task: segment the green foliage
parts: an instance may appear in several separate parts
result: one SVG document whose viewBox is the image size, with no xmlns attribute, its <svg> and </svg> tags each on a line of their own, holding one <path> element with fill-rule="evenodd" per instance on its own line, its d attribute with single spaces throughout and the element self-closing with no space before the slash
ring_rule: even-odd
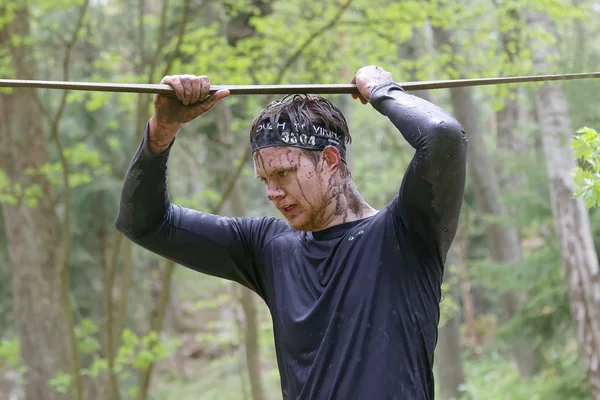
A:
<svg viewBox="0 0 600 400">
<path fill-rule="evenodd" d="M 21 366 L 20 361 L 19 338 L 11 338 L 9 339 L 4 339 L 0 340 L 0 366 L 12 368 L 17 368 Z"/>
<path fill-rule="evenodd" d="M 591 399 L 578 351 L 577 343 L 572 342 L 565 346 L 548 346 L 546 352 L 551 360 L 556 362 L 553 367 L 545 368 L 533 378 L 525 380 L 520 378 L 518 369 L 515 364 L 505 356 L 505 350 L 495 349 L 486 349 L 486 355 L 476 362 L 466 362 L 468 379 L 464 387 L 465 393 L 473 399 L 500 400 L 510 399 L 515 400 L 547 400 L 586 400 Z"/>
<path fill-rule="evenodd" d="M 69 183 L 72 188 L 92 182 L 94 178 L 111 173 L 111 169 L 110 165 L 102 163 L 100 153 L 95 149 L 90 148 L 84 143 L 78 143 L 69 147 L 64 150 L 64 154 L 69 164 Z M 62 165 L 58 162 L 44 164 L 40 171 L 49 179 L 49 181 L 57 186 L 62 184 L 63 176 Z"/>
<path fill-rule="evenodd" d="M 79 325 L 75 327 L 75 336 L 77 340 L 79 349 L 82 355 L 89 355 L 94 353 L 100 350 L 100 344 L 95 335 L 98 333 L 98 327 L 94 323 L 94 322 L 88 319 L 83 319 Z"/>
<path fill-rule="evenodd" d="M 181 345 L 180 340 L 176 338 L 171 340 L 165 339 L 160 339 L 157 332 L 152 331 L 145 335 L 139 337 L 132 331 L 128 329 L 124 329 L 122 333 L 122 344 L 118 349 L 114 368 L 116 373 L 121 375 L 128 376 L 127 367 L 131 370 L 147 368 L 151 363 L 157 362 L 165 359 L 174 350 Z"/>
<path fill-rule="evenodd" d="M 575 19 L 580 20 L 584 20 L 589 16 L 585 13 L 588 11 L 584 1 L 579 7 L 573 5 L 572 1 L 562 0 L 537 0 L 532 3 L 534 10 L 546 13 L 551 18 L 556 21 L 559 21 L 567 19 L 571 20 Z"/>
<path fill-rule="evenodd" d="M 446 276 L 442 285 L 442 293 L 444 294 L 440 305 L 440 316 L 439 327 L 442 327 L 460 311 L 460 307 L 451 294 L 452 288 L 455 285 L 459 283 L 455 273 L 456 267 L 452 266 L 448 266 Z"/>
<path fill-rule="evenodd" d="M 151 331 L 145 335 L 138 336 L 131 330 L 126 328 L 121 333 L 121 343 L 116 352 L 112 371 L 123 385 L 127 385 L 132 375 L 147 368 L 152 363 L 156 363 L 166 359 L 169 355 L 181 345 L 181 341 L 177 338 L 169 339 L 160 337 L 156 331 Z M 91 362 L 80 370 L 81 375 L 93 378 L 102 376 L 111 373 L 109 360 L 101 356 L 102 348 L 98 336 L 102 334 L 98 326 L 91 319 L 84 319 L 75 329 L 77 344 L 81 355 L 91 357 Z M 72 375 L 61 371 L 54 376 L 49 383 L 53 389 L 60 393 L 65 393 L 70 387 L 72 383 Z M 126 389 L 130 394 L 136 391 L 137 387 L 127 387 Z"/>
<path fill-rule="evenodd" d="M 600 135 L 593 129 L 585 127 L 577 131 L 578 135 L 574 137 L 571 143 L 571 147 L 573 148 L 575 157 L 582 160 L 583 165 L 576 167 L 574 174 L 574 178 L 577 188 L 574 194 L 576 197 L 583 198 L 589 209 L 600 205 Z"/>
<path fill-rule="evenodd" d="M 82 142 L 66 148 L 64 152 L 71 169 L 69 176 L 69 183 L 72 188 L 91 183 L 93 179 L 111 173 L 111 165 L 101 162 L 101 156 L 98 150 L 92 149 Z M 0 170 L 0 203 L 4 203 L 12 205 L 23 203 L 30 207 L 35 207 L 38 201 L 43 195 L 40 184 L 36 183 L 31 183 L 25 187 L 20 183 L 12 181 L 5 171 Z M 41 174 L 47 178 L 49 182 L 60 187 L 63 181 L 62 164 L 58 161 L 45 164 L 37 170 L 33 168 L 28 168 L 25 173 L 34 179 L 37 174 Z"/>
<path fill-rule="evenodd" d="M 72 384 L 73 380 L 72 375 L 64 372 L 58 372 L 53 378 L 48 381 L 49 386 L 55 391 L 61 394 L 65 394 L 70 388 Z"/>
<path fill-rule="evenodd" d="M 12 181 L 8 175 L 4 171 L 0 170 L 0 204 L 3 203 L 11 205 L 16 205 L 22 203 L 30 207 L 35 207 L 38 201 L 42 196 L 42 191 L 40 185 L 35 183 L 29 185 L 25 187 L 20 183 Z"/>
<path fill-rule="evenodd" d="M 7 375 L 5 379 L 19 385 L 23 384 L 24 380 L 22 378 L 27 370 L 26 366 L 22 364 L 20 356 L 20 341 L 18 337 L 12 337 L 10 338 L 4 338 L 0 339 L 0 371 L 14 371 L 15 373 L 11 375 Z"/>
</svg>

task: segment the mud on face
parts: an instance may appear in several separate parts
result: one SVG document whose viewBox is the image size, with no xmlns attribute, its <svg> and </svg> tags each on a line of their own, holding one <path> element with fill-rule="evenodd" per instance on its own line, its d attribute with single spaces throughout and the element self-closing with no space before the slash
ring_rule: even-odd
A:
<svg viewBox="0 0 600 400">
<path fill-rule="evenodd" d="M 262 181 L 265 185 L 268 197 L 295 229 L 308 231 L 321 229 L 325 226 L 337 215 L 344 214 L 345 208 L 341 199 L 344 189 L 344 185 L 336 183 L 339 177 L 326 172 L 325 165 L 321 157 L 315 152 L 309 152 L 293 147 L 268 147 L 255 152 L 253 157 L 256 177 Z M 289 211 L 288 207 L 293 207 L 293 211 Z"/>
<path fill-rule="evenodd" d="M 312 151 L 285 146 L 263 148 L 253 154 L 255 176 L 265 184 L 267 196 L 295 230 L 314 231 L 323 229 L 335 220 L 342 223 L 349 221 L 353 217 L 362 217 L 367 211 L 368 206 L 364 203 L 352 181 L 350 173 L 346 165 L 340 161 L 332 173 L 331 165 L 324 158 L 324 152 Z M 290 206 L 294 206 L 294 210 L 288 211 Z"/>
</svg>

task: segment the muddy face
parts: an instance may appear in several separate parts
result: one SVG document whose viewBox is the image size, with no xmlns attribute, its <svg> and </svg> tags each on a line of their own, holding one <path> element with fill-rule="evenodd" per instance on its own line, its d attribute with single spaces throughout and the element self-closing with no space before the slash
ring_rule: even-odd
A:
<svg viewBox="0 0 600 400">
<path fill-rule="evenodd" d="M 336 168 L 322 156 L 317 160 L 311 159 L 300 149 L 292 147 L 272 147 L 261 149 L 254 154 L 255 176 L 265 184 L 267 196 L 295 230 L 314 231 L 322 229 L 337 215 L 347 212 L 340 198 L 343 193 L 343 184 L 337 184 Z"/>
</svg>

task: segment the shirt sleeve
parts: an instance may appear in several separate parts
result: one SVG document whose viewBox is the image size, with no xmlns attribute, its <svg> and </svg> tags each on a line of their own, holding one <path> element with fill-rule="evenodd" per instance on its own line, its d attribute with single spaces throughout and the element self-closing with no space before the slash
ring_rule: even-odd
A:
<svg viewBox="0 0 600 400">
<path fill-rule="evenodd" d="M 163 152 L 157 154 L 150 151 L 148 147 L 148 124 L 144 136 L 130 164 L 124 179 L 118 213 L 115 224 L 118 230 L 135 243 L 152 252 L 199 272 L 237 282 L 249 288 L 265 299 L 264 267 L 261 262 L 261 253 L 263 245 L 269 238 L 290 228 L 283 220 L 265 217 L 241 217 L 233 218 L 215 215 L 179 206 L 171 203 L 167 186 L 167 160 L 174 142 Z"/>
<path fill-rule="evenodd" d="M 398 195 L 391 204 L 394 214 L 405 231 L 416 234 L 422 241 L 430 243 L 428 249 L 434 248 L 444 262 L 449 248 L 456 234 L 463 198 L 466 176 L 467 139 L 463 128 L 457 120 L 441 108 L 421 98 L 407 93 L 396 83 L 385 83 L 375 87 L 371 94 L 371 103 L 374 108 L 389 119 L 401 133 L 408 143 L 415 149 L 415 153 L 404 175 Z"/>
</svg>

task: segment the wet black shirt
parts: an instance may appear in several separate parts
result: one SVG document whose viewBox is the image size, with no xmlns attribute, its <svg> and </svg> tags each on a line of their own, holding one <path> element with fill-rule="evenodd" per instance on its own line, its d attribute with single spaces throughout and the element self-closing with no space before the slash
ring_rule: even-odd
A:
<svg viewBox="0 0 600 400">
<path fill-rule="evenodd" d="M 160 154 L 153 154 L 147 149 L 147 135 L 135 154 L 125 178 L 116 226 L 130 239 L 147 249 L 197 271 L 241 283 L 256 292 L 268 304 L 273 320 L 276 350 L 284 399 L 323 400 L 418 400 L 434 398 L 433 356 L 436 343 L 442 280 L 446 254 L 456 231 L 464 191 L 467 141 L 461 126 L 454 118 L 437 106 L 404 92 L 394 82 L 377 86 L 371 94 L 371 106 L 391 121 L 416 151 L 406 172 L 397 196 L 374 216 L 311 233 L 295 231 L 282 219 L 263 217 L 227 218 L 184 208 L 171 203 L 167 191 L 166 171 L 169 149 Z"/>
</svg>

